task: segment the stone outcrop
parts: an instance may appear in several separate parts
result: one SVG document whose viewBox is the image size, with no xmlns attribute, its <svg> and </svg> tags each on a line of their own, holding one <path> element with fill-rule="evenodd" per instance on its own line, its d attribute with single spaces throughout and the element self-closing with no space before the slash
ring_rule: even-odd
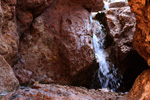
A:
<svg viewBox="0 0 150 100">
<path fill-rule="evenodd" d="M 4 92 L 8 92 L 16 90 L 19 88 L 19 82 L 15 76 L 13 71 L 10 65 L 6 62 L 4 58 L 0 55 L 0 93 Z"/>
<path fill-rule="evenodd" d="M 21 90 L 19 90 L 13 93 L 11 93 L 2 98 L 2 100 L 25 100 L 33 98 L 31 99 L 34 100 L 40 100 L 38 99 L 43 100 L 79 100 L 77 99 L 82 100 L 116 100 L 123 96 L 116 93 L 108 92 L 104 90 L 90 90 L 83 88 L 69 86 L 53 85 L 55 84 L 47 85 L 37 84 L 32 87 L 34 88 L 28 88 Z"/>
<path fill-rule="evenodd" d="M 136 30 L 133 41 L 134 47 L 143 58 L 145 58 L 145 60 L 147 60 L 149 67 L 150 65 L 150 1 L 148 0 L 128 0 L 129 2 L 129 4 L 131 8 L 132 12 L 134 12 L 136 16 L 137 25 L 136 26 Z"/>
<path fill-rule="evenodd" d="M 122 98 L 120 98 L 121 100 L 125 100 L 123 99 L 128 100 L 149 100 L 150 98 L 150 79 L 149 81 L 150 77 L 150 69 L 143 71 L 138 77 L 135 81 L 135 82 L 132 88 L 128 94 Z"/>
<path fill-rule="evenodd" d="M 16 7 L 15 9 L 16 4 L 16 0 L 1 0 L 0 3 L 0 55 L 4 56 L 4 57 L 8 62 L 11 66 L 12 65 L 16 62 L 16 55 L 18 52 L 18 47 L 19 37 L 17 31 L 16 14 Z"/>
</svg>

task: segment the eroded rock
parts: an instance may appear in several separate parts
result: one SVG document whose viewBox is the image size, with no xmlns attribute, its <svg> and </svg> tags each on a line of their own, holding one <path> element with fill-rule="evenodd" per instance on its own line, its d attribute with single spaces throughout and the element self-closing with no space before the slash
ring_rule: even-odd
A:
<svg viewBox="0 0 150 100">
<path fill-rule="evenodd" d="M 16 90 L 19 88 L 19 82 L 15 76 L 13 71 L 10 65 L 6 62 L 4 58 L 0 55 L 0 93 L 3 92 L 8 92 Z"/>
</svg>

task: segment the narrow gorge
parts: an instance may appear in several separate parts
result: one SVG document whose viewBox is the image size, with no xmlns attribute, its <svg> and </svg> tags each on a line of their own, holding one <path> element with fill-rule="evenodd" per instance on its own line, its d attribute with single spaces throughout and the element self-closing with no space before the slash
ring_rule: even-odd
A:
<svg viewBox="0 0 150 100">
<path fill-rule="evenodd" d="M 149 100 L 150 98 L 150 68 L 149 70 L 150 62 L 150 0 L 72 0 L 0 0 L 0 73 L 0 100 Z"/>
</svg>

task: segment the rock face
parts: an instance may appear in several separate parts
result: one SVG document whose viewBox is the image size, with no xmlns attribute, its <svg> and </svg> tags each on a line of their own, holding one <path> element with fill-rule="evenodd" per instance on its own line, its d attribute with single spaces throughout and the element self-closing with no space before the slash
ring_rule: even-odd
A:
<svg viewBox="0 0 150 100">
<path fill-rule="evenodd" d="M 15 90 L 17 90 L 19 86 L 19 83 L 16 77 L 15 76 L 13 71 L 10 65 L 6 62 L 4 58 L 0 55 L 0 93 L 3 92 L 9 92 Z"/>
<path fill-rule="evenodd" d="M 130 91 L 125 97 L 121 98 L 121 100 L 123 99 L 128 100 L 149 100 L 150 98 L 150 79 L 149 81 L 150 75 L 150 69 L 143 71 L 138 77 L 135 82 L 131 90 Z"/>
<path fill-rule="evenodd" d="M 18 62 L 13 68 L 16 76 L 19 80 L 21 84 L 25 84 L 30 82 L 39 81 L 43 83 L 51 83 L 72 84 L 76 77 L 80 72 L 89 68 L 92 63 L 94 59 L 93 47 L 92 40 L 92 26 L 90 20 L 90 12 L 94 6 L 96 2 L 95 0 L 87 0 L 90 2 L 78 0 L 73 1 L 65 0 L 60 0 L 54 1 L 50 0 L 46 1 L 45 0 L 35 1 L 24 0 L 22 1 L 18 1 L 17 6 L 18 31 L 20 36 L 20 41 L 18 57 Z M 40 8 L 40 6 L 46 6 L 39 11 L 31 12 L 38 9 L 35 8 Z M 47 8 L 46 3 L 48 6 Z"/>
<path fill-rule="evenodd" d="M 111 100 L 109 99 L 114 100 L 116 100 L 122 96 L 116 93 L 106 92 L 103 90 L 88 90 L 84 88 L 74 87 L 65 86 L 55 85 L 51 84 L 53 85 L 46 85 L 38 84 L 36 85 L 35 85 L 33 89 L 29 88 L 30 89 L 25 89 L 17 91 L 13 93 L 11 93 L 2 98 L 2 100 L 25 100 L 33 98 L 31 99 L 34 100 L 40 100 L 38 99 L 43 100 Z"/>
<path fill-rule="evenodd" d="M 131 6 L 132 12 L 134 12 L 136 16 L 137 25 L 136 26 L 136 30 L 133 41 L 134 47 L 138 52 L 141 56 L 147 60 L 149 67 L 150 65 L 150 34 L 149 36 L 150 30 L 150 1 L 148 0 L 129 0 L 129 5 Z"/>
<path fill-rule="evenodd" d="M 4 56 L 4 57 L 8 62 L 11 66 L 12 65 L 14 64 L 16 59 L 15 58 L 16 53 L 17 55 L 18 49 L 18 45 L 19 37 L 17 33 L 17 28 L 16 19 L 15 15 L 16 17 L 16 10 L 15 8 L 16 4 L 16 0 L 1 0 L 0 3 L 0 55 Z"/>
</svg>

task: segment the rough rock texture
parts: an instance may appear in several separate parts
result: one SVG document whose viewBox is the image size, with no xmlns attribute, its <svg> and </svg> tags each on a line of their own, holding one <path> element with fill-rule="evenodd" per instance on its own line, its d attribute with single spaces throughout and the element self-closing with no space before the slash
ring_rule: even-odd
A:
<svg viewBox="0 0 150 100">
<path fill-rule="evenodd" d="M 88 11 L 83 7 L 67 0 L 66 1 L 62 0 L 58 0 L 58 1 L 53 2 L 51 6 L 45 10 L 42 14 L 33 20 L 31 24 L 29 30 L 31 31 L 25 31 L 25 32 L 21 34 L 20 42 L 20 46 L 18 55 L 19 61 L 14 67 L 14 70 L 17 77 L 21 83 L 22 84 L 30 82 L 35 82 L 33 81 L 37 80 L 44 83 L 49 83 L 54 82 L 64 84 L 71 84 L 77 74 L 81 71 L 88 68 L 92 63 L 94 58 L 92 39 L 92 25 L 91 27 L 89 16 L 90 16 L 90 12 Z M 29 14 L 28 19 L 32 19 L 32 15 Z M 27 23 L 24 25 L 28 25 Z M 23 14 L 22 17 L 24 17 Z M 24 79 L 26 80 L 21 80 Z"/>
<path fill-rule="evenodd" d="M 4 56 L 4 57 L 8 62 L 11 66 L 12 65 L 14 64 L 16 59 L 15 58 L 16 53 L 17 55 L 18 49 L 18 43 L 19 37 L 17 33 L 17 28 L 16 19 L 15 15 L 16 17 L 16 11 L 15 7 L 16 3 L 16 0 L 1 0 L 0 3 L 0 55 Z"/>
<path fill-rule="evenodd" d="M 47 8 L 53 3 L 51 2 L 55 0 L 18 0 L 17 2 L 16 11 L 17 9 L 16 15 L 17 13 L 17 18 L 18 32 L 21 37 L 21 34 L 25 33 L 23 32 L 28 33 L 30 31 L 30 27 L 35 17 L 36 18 L 38 16 Z"/>
<path fill-rule="evenodd" d="M 136 26 L 136 30 L 133 41 L 134 47 L 138 52 L 141 56 L 147 60 L 149 67 L 150 65 L 150 1 L 148 0 L 128 0 L 129 2 L 129 4 L 132 10 L 132 12 L 134 12 L 136 16 L 137 25 Z"/>
<path fill-rule="evenodd" d="M 0 93 L 3 92 L 8 92 L 13 91 L 17 89 L 18 89 L 19 85 L 19 83 L 16 77 L 15 76 L 13 71 L 10 65 L 6 62 L 4 58 L 0 55 Z"/>
<path fill-rule="evenodd" d="M 143 71 L 138 77 L 135 82 L 132 88 L 128 94 L 122 98 L 120 99 L 123 100 L 121 99 L 130 100 L 149 100 L 150 98 L 150 69 Z"/>
<path fill-rule="evenodd" d="M 84 88 L 75 87 L 67 86 L 55 85 L 51 84 L 53 85 L 47 85 L 37 84 L 32 88 L 34 89 L 28 88 L 14 92 L 15 93 L 11 93 L 2 98 L 2 100 L 26 100 L 30 99 L 35 100 L 116 100 L 118 99 L 123 96 L 121 95 L 116 94 L 118 93 L 106 92 L 103 90 L 88 90 Z"/>
</svg>

